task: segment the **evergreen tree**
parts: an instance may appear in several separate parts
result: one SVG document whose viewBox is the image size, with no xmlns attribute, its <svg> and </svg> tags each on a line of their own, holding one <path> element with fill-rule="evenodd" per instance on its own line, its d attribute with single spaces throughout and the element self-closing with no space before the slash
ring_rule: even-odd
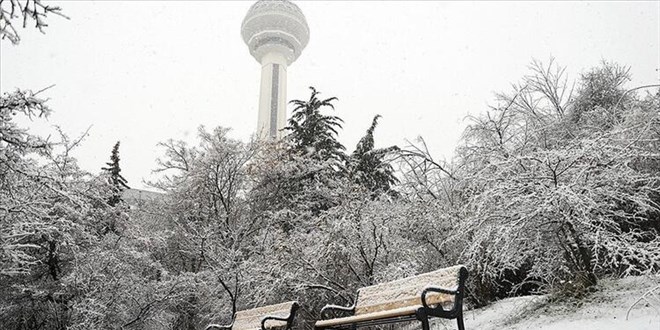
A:
<svg viewBox="0 0 660 330">
<path fill-rule="evenodd" d="M 357 145 L 355 150 L 349 158 L 347 167 L 349 172 L 349 176 L 357 183 L 365 187 L 373 192 L 385 192 L 392 193 L 391 186 L 398 181 L 394 175 L 394 170 L 390 164 L 384 159 L 388 154 L 400 148 L 393 146 L 386 148 L 374 149 L 374 139 L 373 134 L 378 122 L 380 115 L 376 115 L 366 133 L 360 140 Z"/>
<path fill-rule="evenodd" d="M 332 192 L 336 190 L 338 180 L 345 179 L 344 165 L 347 158 L 344 152 L 345 148 L 336 138 L 343 121 L 339 117 L 321 114 L 321 108 L 326 107 L 334 108 L 332 102 L 336 97 L 320 100 L 316 88 L 310 87 L 312 91 L 309 100 L 293 100 L 294 110 L 286 128 L 288 134 L 283 142 L 272 144 L 273 148 L 267 148 L 268 154 L 265 158 L 264 169 L 253 192 L 261 202 L 258 208 L 268 212 L 287 210 L 297 214 L 308 212 L 315 215 L 336 205 L 335 197 Z M 290 229 L 296 226 L 287 224 L 285 227 Z"/>
<path fill-rule="evenodd" d="M 110 162 L 106 163 L 107 167 L 103 167 L 102 170 L 109 174 L 108 183 L 112 185 L 115 189 L 113 194 L 108 202 L 109 205 L 114 206 L 118 204 L 121 200 L 121 192 L 126 189 L 131 189 L 127 184 L 127 180 L 120 174 L 121 170 L 119 163 L 120 160 L 118 151 L 120 143 L 119 140 L 114 146 L 112 150 Z"/>
<path fill-rule="evenodd" d="M 317 96 L 319 94 L 314 87 L 310 87 L 312 93 L 309 100 L 305 101 L 301 100 L 295 100 L 291 101 L 295 106 L 291 117 L 288 122 L 288 126 L 284 128 L 290 132 L 287 137 L 292 146 L 292 150 L 296 153 L 309 156 L 315 159 L 322 160 L 334 159 L 338 161 L 342 161 L 346 158 L 343 152 L 345 148 L 341 143 L 337 141 L 338 129 L 342 128 L 343 120 L 336 116 L 325 115 L 320 112 L 322 107 L 331 107 L 334 111 L 334 106 L 331 102 L 337 100 L 335 96 L 321 101 Z"/>
</svg>

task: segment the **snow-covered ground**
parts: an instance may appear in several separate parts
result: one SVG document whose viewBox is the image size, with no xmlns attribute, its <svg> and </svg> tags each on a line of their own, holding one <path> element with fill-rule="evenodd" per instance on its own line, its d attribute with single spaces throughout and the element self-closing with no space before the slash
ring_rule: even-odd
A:
<svg viewBox="0 0 660 330">
<path fill-rule="evenodd" d="M 619 280 L 602 280 L 598 291 L 589 295 L 582 300 L 552 301 L 549 296 L 530 296 L 505 299 L 494 303 L 484 308 L 466 311 L 464 315 L 466 330 L 536 329 L 547 330 L 574 330 L 587 329 L 610 330 L 660 330 L 660 276 L 653 277 L 631 277 Z M 438 321 L 433 324 L 432 329 L 456 329 L 456 321 Z M 645 299 L 638 299 L 645 295 Z"/>
</svg>

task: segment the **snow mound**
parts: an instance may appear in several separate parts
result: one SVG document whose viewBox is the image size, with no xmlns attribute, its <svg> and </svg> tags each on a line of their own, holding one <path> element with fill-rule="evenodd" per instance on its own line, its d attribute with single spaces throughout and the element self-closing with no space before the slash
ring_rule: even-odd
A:
<svg viewBox="0 0 660 330">
<path fill-rule="evenodd" d="M 466 329 L 493 330 L 509 329 L 516 330 L 529 329 L 552 330 L 576 330 L 581 329 L 618 330 L 624 329 L 647 330 L 660 330 L 660 276 L 643 276 L 614 280 L 602 280 L 597 291 L 580 300 L 570 299 L 559 301 L 552 301 L 549 295 L 520 297 L 504 299 L 483 308 L 466 311 L 464 315 Z M 437 320 L 432 323 L 432 329 L 456 329 L 456 323 L 452 320 Z"/>
</svg>

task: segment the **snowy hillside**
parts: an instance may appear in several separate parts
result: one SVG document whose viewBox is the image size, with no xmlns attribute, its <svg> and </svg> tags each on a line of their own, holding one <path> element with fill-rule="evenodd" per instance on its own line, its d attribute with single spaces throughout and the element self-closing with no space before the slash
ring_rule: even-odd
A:
<svg viewBox="0 0 660 330">
<path fill-rule="evenodd" d="M 642 330 L 660 330 L 660 277 L 631 277 L 620 280 L 602 280 L 598 291 L 581 300 L 574 300 L 558 302 L 551 302 L 549 296 L 533 296 L 504 299 L 484 308 L 467 311 L 464 316 L 466 329 L 493 330 L 509 329 L 574 330 L 582 329 L 617 330 L 629 329 Z M 456 329 L 455 322 L 445 321 L 438 321 L 431 329 Z M 644 294 L 645 298 L 637 302 Z"/>
</svg>

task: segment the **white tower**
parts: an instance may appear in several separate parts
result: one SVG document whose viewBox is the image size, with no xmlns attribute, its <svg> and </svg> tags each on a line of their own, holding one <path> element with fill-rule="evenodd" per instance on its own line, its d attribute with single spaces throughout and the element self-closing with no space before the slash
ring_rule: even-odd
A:
<svg viewBox="0 0 660 330">
<path fill-rule="evenodd" d="M 287 0 L 259 0 L 251 7 L 243 21 L 241 31 L 243 39 L 248 46 L 251 54 L 262 66 L 257 133 L 263 139 L 277 139 L 282 137 L 282 129 L 286 124 L 286 80 L 287 67 L 297 59 L 309 41 L 309 29 L 302 11 L 294 4 Z"/>
</svg>

